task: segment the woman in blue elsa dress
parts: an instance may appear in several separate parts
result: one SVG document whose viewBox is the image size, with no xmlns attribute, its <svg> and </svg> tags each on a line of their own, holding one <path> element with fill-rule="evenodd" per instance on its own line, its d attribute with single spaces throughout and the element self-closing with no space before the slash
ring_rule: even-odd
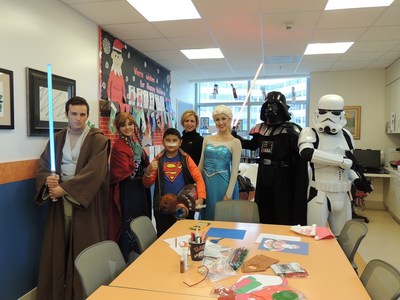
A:
<svg viewBox="0 0 400 300">
<path fill-rule="evenodd" d="M 239 199 L 239 193 L 237 179 L 242 148 L 239 140 L 232 136 L 231 132 L 232 112 L 230 108 L 224 105 L 215 106 L 212 116 L 217 128 L 217 134 L 213 135 L 205 136 L 203 143 L 201 158 L 198 166 L 203 176 L 205 182 L 207 195 L 206 206 L 201 213 L 201 219 L 206 220 L 214 220 L 214 215 L 216 202 L 231 199 Z"/>
</svg>

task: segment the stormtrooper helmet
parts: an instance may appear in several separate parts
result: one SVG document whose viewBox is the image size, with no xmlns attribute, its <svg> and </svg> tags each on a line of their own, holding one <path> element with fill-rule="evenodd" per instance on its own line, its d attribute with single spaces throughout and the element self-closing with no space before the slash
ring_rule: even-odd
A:
<svg viewBox="0 0 400 300">
<path fill-rule="evenodd" d="M 269 125 L 281 124 L 291 119 L 291 117 L 288 111 L 289 107 L 286 103 L 286 98 L 282 93 L 275 91 L 269 92 L 266 96 L 265 101 L 261 108 L 260 119 Z"/>
<path fill-rule="evenodd" d="M 324 132 L 330 134 L 336 134 L 345 126 L 347 122 L 345 118 L 344 105 L 344 101 L 341 96 L 332 94 L 328 94 L 321 97 L 318 103 L 318 107 L 315 112 L 313 121 L 315 128 L 318 132 Z"/>
</svg>

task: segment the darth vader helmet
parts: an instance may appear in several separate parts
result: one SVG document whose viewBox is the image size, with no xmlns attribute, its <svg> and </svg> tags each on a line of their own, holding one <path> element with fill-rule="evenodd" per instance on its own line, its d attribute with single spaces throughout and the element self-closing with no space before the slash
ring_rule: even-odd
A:
<svg viewBox="0 0 400 300">
<path fill-rule="evenodd" d="M 331 134 L 336 134 L 345 126 L 347 122 L 345 118 L 344 105 L 344 101 L 341 96 L 332 94 L 328 94 L 321 97 L 318 103 L 318 107 L 315 112 L 313 121 L 314 123 L 314 128 L 319 132 L 323 132 Z"/>
<path fill-rule="evenodd" d="M 286 103 L 286 98 L 282 93 L 275 91 L 267 93 L 264 104 L 262 105 L 260 115 L 260 119 L 266 123 L 266 124 L 271 125 L 280 124 L 290 120 L 291 117 L 288 111 L 289 107 Z"/>
</svg>

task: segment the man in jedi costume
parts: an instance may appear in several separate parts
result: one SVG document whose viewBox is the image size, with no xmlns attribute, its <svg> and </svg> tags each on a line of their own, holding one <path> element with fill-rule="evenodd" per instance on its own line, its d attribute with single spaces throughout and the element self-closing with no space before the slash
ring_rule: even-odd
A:
<svg viewBox="0 0 400 300">
<path fill-rule="evenodd" d="M 90 128 L 86 125 L 89 114 L 89 107 L 85 99 L 80 97 L 74 97 L 66 102 L 65 108 L 69 126 L 55 134 L 54 140 L 56 173 L 51 172 L 50 144 L 48 143 L 39 160 L 36 181 L 36 191 L 35 202 L 39 205 L 48 205 L 47 219 L 45 225 L 37 287 L 37 299 L 83 299 L 84 295 L 80 279 L 74 265 L 75 259 L 80 252 L 90 245 L 107 239 L 107 211 L 108 203 L 109 171 L 108 160 L 110 152 L 110 141 L 98 129 Z"/>
</svg>

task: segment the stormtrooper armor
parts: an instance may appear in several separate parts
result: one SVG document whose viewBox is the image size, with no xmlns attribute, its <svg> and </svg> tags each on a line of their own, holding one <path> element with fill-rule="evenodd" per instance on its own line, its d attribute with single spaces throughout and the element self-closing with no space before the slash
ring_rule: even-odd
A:
<svg viewBox="0 0 400 300">
<path fill-rule="evenodd" d="M 356 172 L 351 169 L 353 161 L 346 157 L 346 151 L 352 151 L 354 143 L 351 133 L 343 128 L 346 123 L 344 116 L 344 102 L 342 97 L 337 95 L 325 95 L 319 100 L 317 109 L 313 120 L 314 124 L 313 128 L 308 127 L 303 129 L 300 134 L 298 143 L 300 155 L 310 163 L 312 173 L 310 177 L 307 210 L 307 221 L 308 225 L 315 224 L 319 226 L 325 226 L 328 220 L 331 229 L 336 236 L 338 236 L 346 221 L 351 219 L 351 187 L 353 182 L 358 176 Z"/>
<path fill-rule="evenodd" d="M 345 126 L 347 122 L 345 118 L 343 109 L 344 107 L 344 101 L 342 97 L 337 95 L 326 95 L 321 97 L 318 104 L 318 108 L 315 113 L 314 118 L 314 127 L 318 132 L 322 132 L 336 134 Z"/>
</svg>

